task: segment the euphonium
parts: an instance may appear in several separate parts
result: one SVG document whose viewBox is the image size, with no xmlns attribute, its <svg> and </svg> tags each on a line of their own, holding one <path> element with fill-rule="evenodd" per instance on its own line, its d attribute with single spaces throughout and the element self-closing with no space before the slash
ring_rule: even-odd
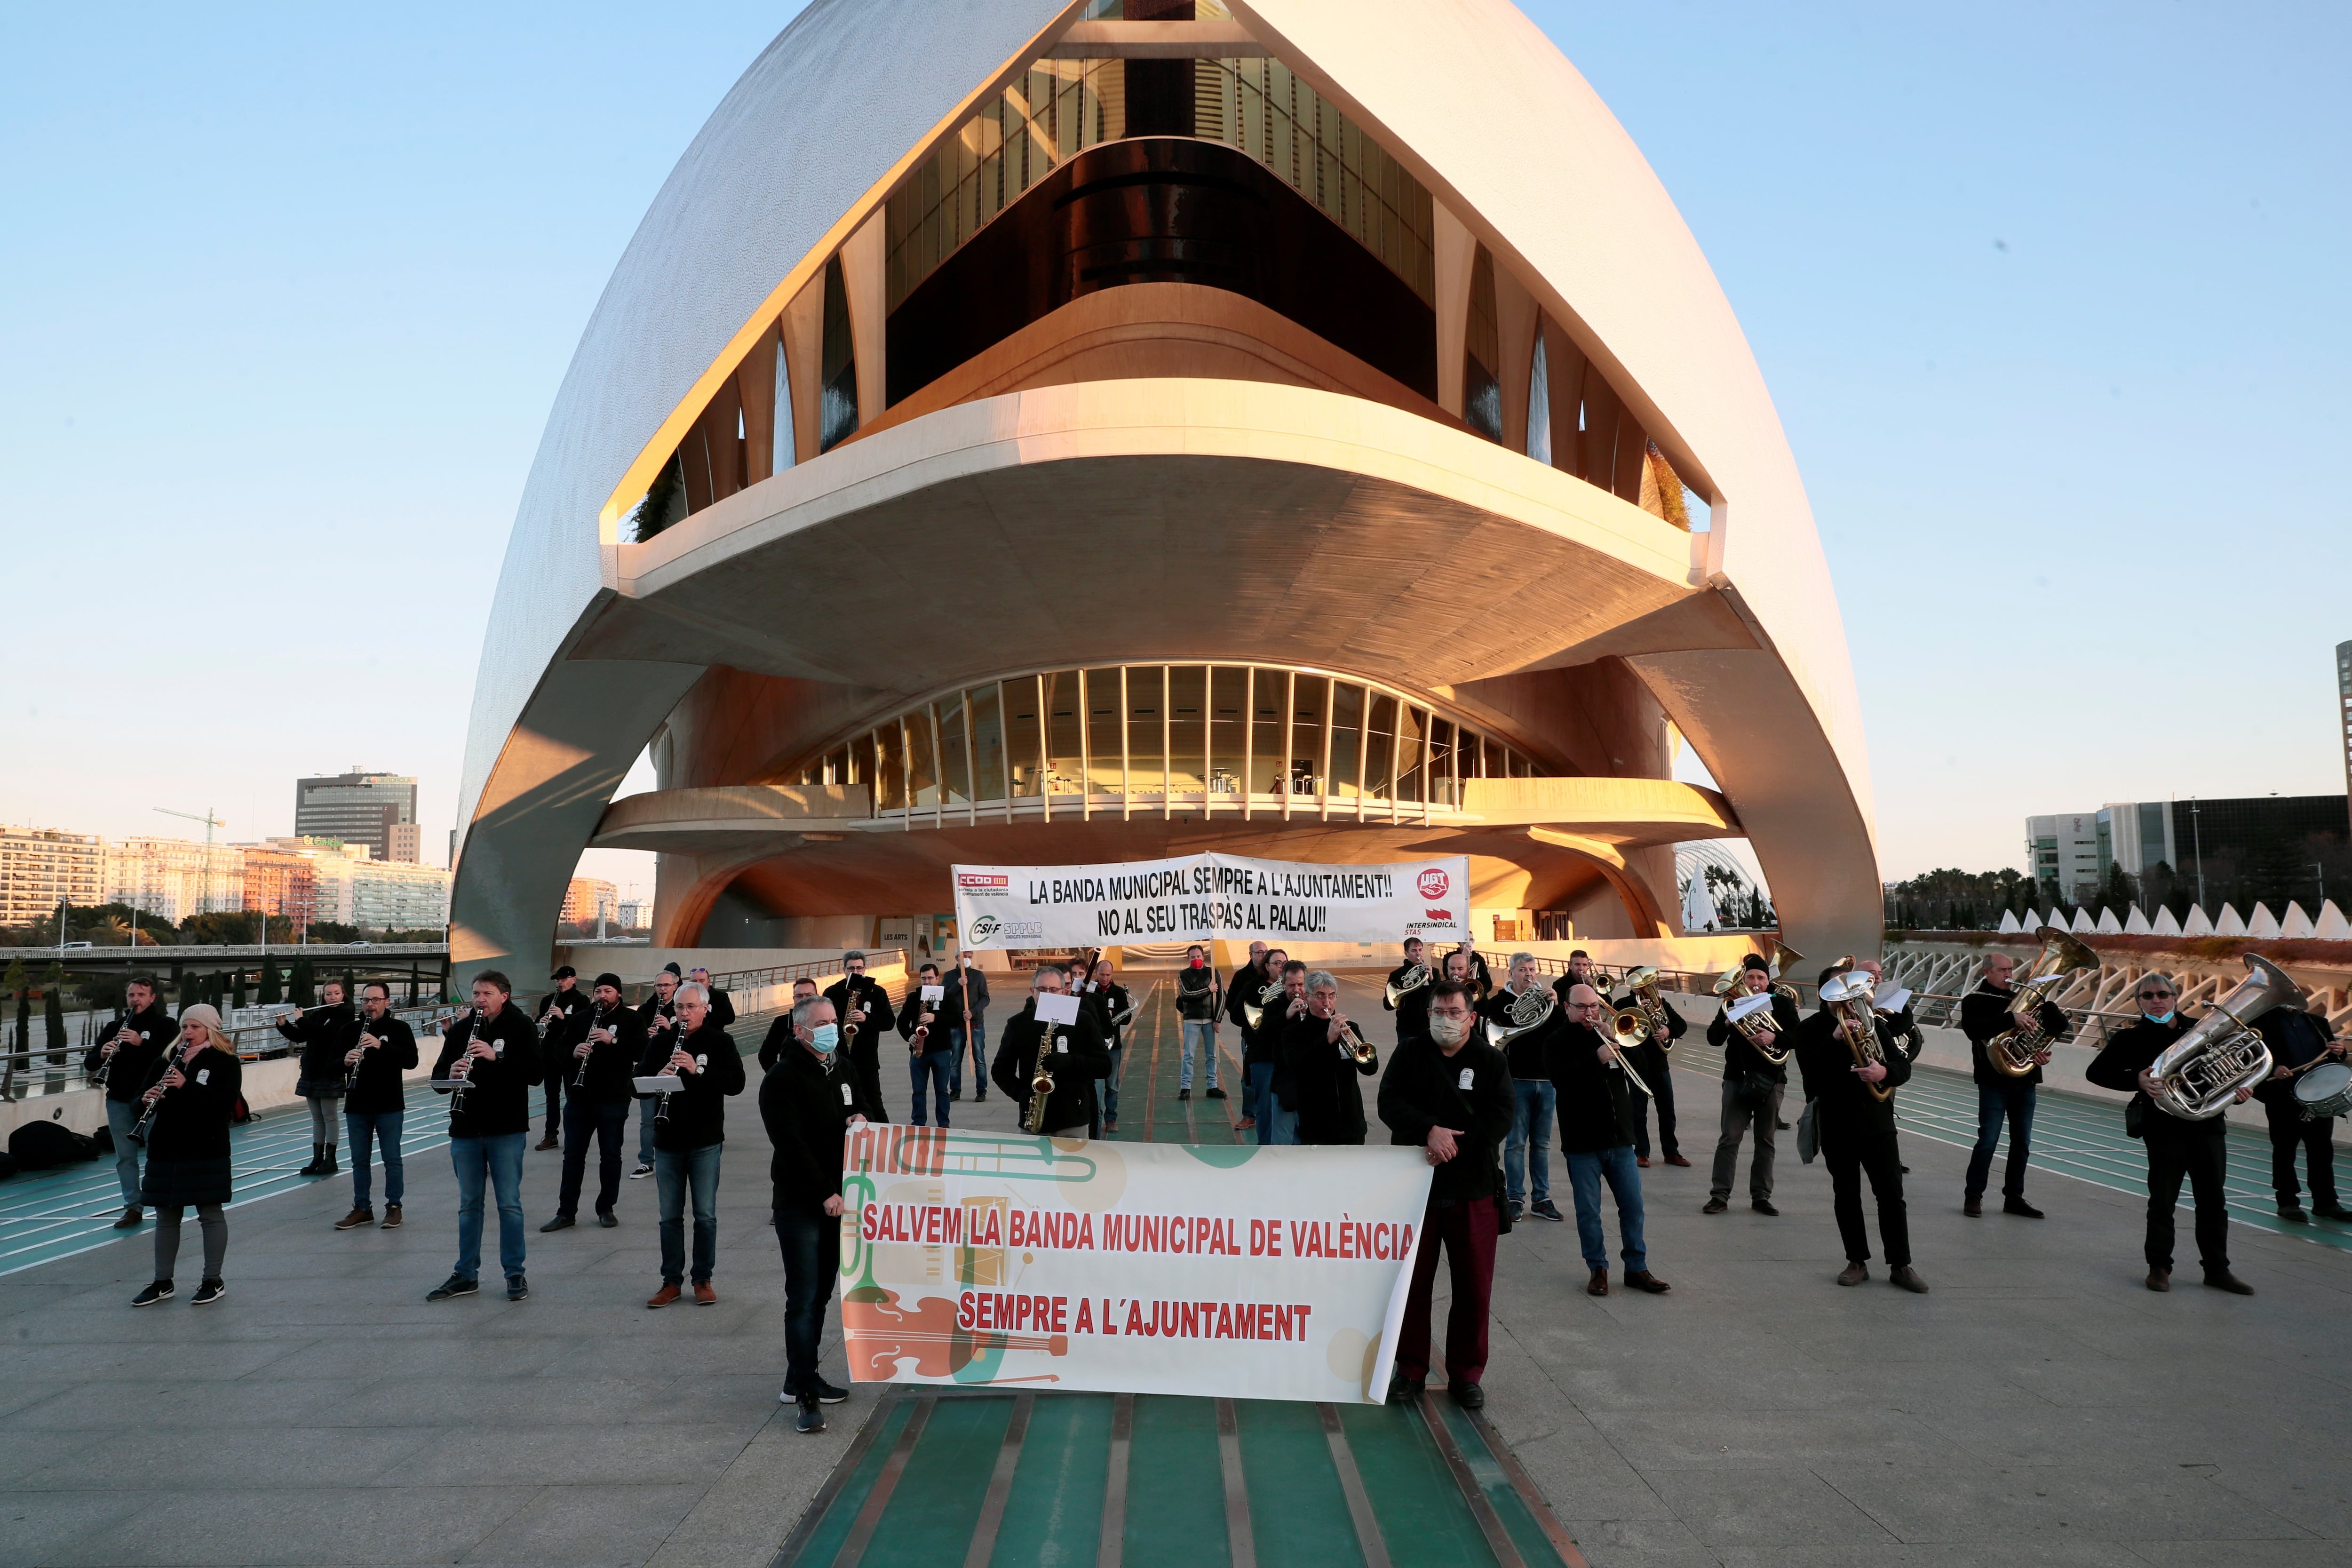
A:
<svg viewBox="0 0 2352 1568">
<path fill-rule="evenodd" d="M 1832 976 L 1821 986 L 1822 1003 L 1832 1012 L 1840 1038 L 1848 1046 L 1857 1066 L 1886 1065 L 1877 1035 L 1876 1016 L 1870 1005 L 1874 984 L 1866 972 L 1850 971 Z M 1873 1098 L 1882 1102 L 1891 1100 L 1895 1089 L 1883 1079 L 1864 1085 Z"/>
<path fill-rule="evenodd" d="M 1402 976 L 1388 983 L 1385 991 L 1385 1000 L 1388 1006 L 1392 1010 L 1404 996 L 1431 984 L 1433 973 L 1426 964 L 1415 964 L 1407 969 Z"/>
<path fill-rule="evenodd" d="M 1776 1068 L 1785 1064 L 1792 1048 L 1780 1030 L 1770 992 L 1752 994 L 1729 1001 L 1726 1005 L 1724 1018 L 1762 1058 Z M 1774 1041 L 1768 1043 L 1760 1037 L 1767 1034 L 1774 1035 Z"/>
<path fill-rule="evenodd" d="M 1793 987 L 1779 983 L 1784 972 L 1803 961 L 1803 954 L 1787 944 L 1776 936 L 1772 942 L 1772 951 L 1769 957 L 1769 972 L 1773 984 L 1770 988 L 1776 994 L 1787 996 L 1792 1003 L 1801 1000 Z"/>
<path fill-rule="evenodd" d="M 1284 993 L 1285 988 L 1280 978 L 1276 976 L 1262 989 L 1258 1000 L 1255 1003 L 1244 1002 L 1243 1007 L 1244 1022 L 1248 1028 L 1256 1029 L 1262 1026 L 1264 1014 L 1267 1006 L 1278 996 Z"/>
<path fill-rule="evenodd" d="M 1986 1041 L 1986 1058 L 1996 1069 L 2009 1077 L 2023 1077 L 2035 1068 L 2034 1057 L 2051 1043 L 2052 1037 L 2041 1027 L 2037 1016 L 2040 1005 L 2082 969 L 2097 969 L 2100 962 L 2093 949 L 2071 934 L 2053 927 L 2044 931 L 2042 950 L 2016 987 L 2009 1010 L 2014 1021 L 2011 1027 Z"/>
<path fill-rule="evenodd" d="M 1033 1134 L 1043 1132 L 1049 1098 L 1055 1090 L 1055 1081 L 1048 1064 L 1057 1029 L 1049 1022 L 1039 1037 L 1031 1083 L 1031 1097 L 1022 1114 L 1022 1123 L 1024 1131 Z"/>
<path fill-rule="evenodd" d="M 1486 1026 L 1489 1044 L 1498 1049 L 1504 1048 L 1513 1039 L 1540 1026 L 1549 1019 L 1558 1004 L 1556 995 L 1549 988 L 1537 985 L 1514 996 L 1507 1011 L 1509 1022 L 1506 1024 L 1489 1018 Z"/>
<path fill-rule="evenodd" d="M 2273 1067 L 2272 1051 L 2251 1025 L 2256 1017 L 2284 1005 L 2305 1005 L 2305 996 L 2299 985 L 2273 962 L 2254 954 L 2246 954 L 2249 975 L 2156 1059 L 2148 1070 L 2159 1084 L 2152 1102 L 2168 1113 L 2187 1120 L 2205 1120 L 2220 1114 L 2234 1100 L 2238 1089 L 2253 1087 L 2268 1078 Z"/>
<path fill-rule="evenodd" d="M 1642 1037 L 1645 1041 L 1665 1017 L 1665 1007 L 1659 995 L 1659 973 L 1654 967 L 1642 966 L 1629 971 L 1624 977 L 1635 1011 L 1639 1012 L 1643 1019 Z M 1670 1034 L 1667 1039 L 1658 1043 L 1662 1051 L 1672 1052 L 1673 1041 Z"/>
</svg>

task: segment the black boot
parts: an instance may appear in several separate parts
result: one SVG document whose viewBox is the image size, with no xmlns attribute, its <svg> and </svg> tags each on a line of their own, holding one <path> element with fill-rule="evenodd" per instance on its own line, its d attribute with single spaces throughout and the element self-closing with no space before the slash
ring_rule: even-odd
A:
<svg viewBox="0 0 2352 1568">
<path fill-rule="evenodd" d="M 331 1176 L 340 1173 L 340 1168 L 337 1160 L 337 1147 L 334 1143 L 322 1144 L 320 1174 Z"/>
<path fill-rule="evenodd" d="M 308 1177 L 323 1174 L 323 1145 L 314 1142 L 311 1147 L 313 1152 L 311 1162 L 299 1171 L 298 1174 Z"/>
</svg>

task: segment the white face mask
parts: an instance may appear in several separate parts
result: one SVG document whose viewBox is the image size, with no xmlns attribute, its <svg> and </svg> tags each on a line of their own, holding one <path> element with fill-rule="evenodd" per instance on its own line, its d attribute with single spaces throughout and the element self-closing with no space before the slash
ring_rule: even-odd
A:
<svg viewBox="0 0 2352 1568">
<path fill-rule="evenodd" d="M 1441 1046 L 1457 1045 L 1466 1038 L 1471 1022 L 1466 1018 L 1432 1013 L 1428 1020 L 1428 1026 L 1433 1039 Z"/>
</svg>

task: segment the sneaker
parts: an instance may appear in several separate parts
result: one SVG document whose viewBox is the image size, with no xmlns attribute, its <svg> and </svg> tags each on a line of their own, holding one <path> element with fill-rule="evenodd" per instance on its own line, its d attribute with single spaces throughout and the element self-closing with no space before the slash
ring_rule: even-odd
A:
<svg viewBox="0 0 2352 1568">
<path fill-rule="evenodd" d="M 201 1280 L 199 1287 L 191 1299 L 191 1305 L 199 1307 L 217 1302 L 226 1293 L 226 1286 L 223 1280 L 216 1279 Z"/>
<path fill-rule="evenodd" d="M 696 1305 L 715 1305 L 718 1300 L 713 1286 L 708 1281 L 694 1283 L 692 1289 Z"/>
<path fill-rule="evenodd" d="M 371 1208 L 364 1206 L 356 1206 L 343 1217 L 335 1223 L 333 1228 L 340 1232 L 374 1223 L 374 1215 Z"/>
<path fill-rule="evenodd" d="M 173 1283 L 166 1279 L 160 1279 L 152 1282 L 136 1296 L 131 1303 L 134 1308 L 143 1307 L 172 1299 L 175 1292 Z"/>
<path fill-rule="evenodd" d="M 1508 1201 L 1508 1217 L 1515 1224 L 1525 1216 L 1525 1205 L 1519 1201 Z"/>
<path fill-rule="evenodd" d="M 848 1390 L 830 1384 L 818 1375 L 813 1382 L 810 1390 L 821 1404 L 837 1405 L 845 1402 L 849 1396 Z"/>
<path fill-rule="evenodd" d="M 403 1209 L 400 1204 L 388 1204 L 382 1227 L 385 1229 L 401 1228 L 403 1222 Z"/>
<path fill-rule="evenodd" d="M 1454 1403 L 1465 1409 L 1475 1410 L 1482 1408 L 1486 1401 L 1481 1384 L 1475 1383 L 1449 1384 L 1449 1393 Z"/>
<path fill-rule="evenodd" d="M 449 1279 L 427 1294 L 427 1302 L 437 1302 L 462 1296 L 470 1296 L 478 1293 L 478 1284 L 477 1279 L 453 1274 Z"/>
<path fill-rule="evenodd" d="M 803 1435 L 813 1435 L 824 1432 L 827 1426 L 818 1398 L 803 1393 L 799 1398 L 799 1413 L 795 1421 L 795 1431 Z"/>
<path fill-rule="evenodd" d="M 520 1302 L 529 1299 L 530 1293 L 526 1276 L 517 1274 L 508 1278 L 507 1299 L 511 1302 Z"/>
<path fill-rule="evenodd" d="M 1205 1097 L 1212 1100 L 1224 1100 L 1228 1098 L 1227 1093 L 1221 1088 L 1213 1084 L 1205 1091 Z"/>
<path fill-rule="evenodd" d="M 1425 1384 L 1421 1381 L 1410 1379 L 1401 1373 L 1393 1373 L 1387 1394 L 1387 1402 L 1391 1404 L 1409 1405 L 1417 1402 L 1425 1392 Z"/>
<path fill-rule="evenodd" d="M 134 1205 L 124 1208 L 120 1215 L 113 1223 L 112 1228 L 122 1229 L 134 1228 L 144 1221 L 143 1211 L 141 1207 Z"/>
<path fill-rule="evenodd" d="M 615 1215 L 610 1210 L 598 1211 L 597 1222 L 600 1226 L 605 1228 L 616 1227 L 618 1224 Z"/>
<path fill-rule="evenodd" d="M 1552 1202 L 1547 1200 L 1535 1205 L 1529 1212 L 1535 1217 L 1555 1222 L 1564 1222 L 1566 1217 Z"/>
<path fill-rule="evenodd" d="M 1192 1097 L 1192 1090 L 1188 1088 L 1181 1088 L 1177 1099 L 1181 1101 L 1189 1101 Z"/>
<path fill-rule="evenodd" d="M 1778 1218 L 1780 1211 L 1768 1199 L 1758 1198 L 1751 1201 L 1751 1209 L 1758 1214 Z"/>
<path fill-rule="evenodd" d="M 577 1223 L 572 1215 L 559 1214 L 539 1228 L 542 1234 L 554 1232 L 572 1226 Z"/>
<path fill-rule="evenodd" d="M 649 1163 L 639 1163 L 629 1173 L 629 1180 L 641 1179 L 652 1174 L 654 1167 Z"/>
<path fill-rule="evenodd" d="M 1727 1212 L 1727 1201 L 1718 1197 L 1711 1197 L 1702 1209 L 1702 1214 L 1714 1215 Z"/>
</svg>

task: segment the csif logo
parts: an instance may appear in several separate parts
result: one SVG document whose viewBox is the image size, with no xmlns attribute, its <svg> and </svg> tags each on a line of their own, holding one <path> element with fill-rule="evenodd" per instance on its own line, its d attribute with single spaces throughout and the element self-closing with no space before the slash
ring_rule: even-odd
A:
<svg viewBox="0 0 2352 1568">
<path fill-rule="evenodd" d="M 1417 888 L 1423 900 L 1433 900 L 1444 897 L 1450 889 L 1450 879 L 1444 868 L 1431 868 L 1421 872 L 1417 880 Z"/>
<path fill-rule="evenodd" d="M 974 943 L 984 943 L 999 934 L 1001 923 L 995 915 L 982 915 L 971 921 L 968 934 L 968 940 Z"/>
</svg>

